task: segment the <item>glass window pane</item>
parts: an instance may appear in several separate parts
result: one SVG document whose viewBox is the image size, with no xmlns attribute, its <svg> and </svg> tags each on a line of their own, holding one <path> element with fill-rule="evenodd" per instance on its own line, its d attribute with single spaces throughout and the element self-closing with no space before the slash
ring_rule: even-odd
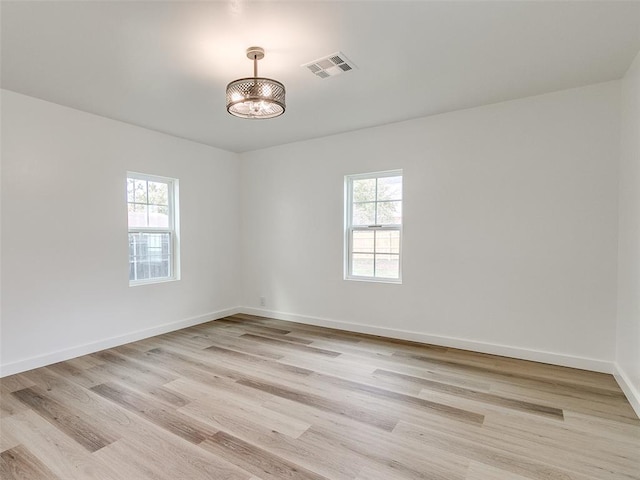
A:
<svg viewBox="0 0 640 480">
<path fill-rule="evenodd" d="M 388 202 L 378 202 L 377 207 L 377 224 L 388 225 L 401 224 L 402 218 L 402 201 L 390 201 Z"/>
<path fill-rule="evenodd" d="M 148 184 L 148 203 L 156 205 L 168 205 L 168 183 L 152 182 L 151 180 Z"/>
<path fill-rule="evenodd" d="M 138 260 L 135 264 L 135 268 L 136 270 L 135 274 L 137 280 L 142 280 L 149 279 L 149 270 L 146 262 Z"/>
<path fill-rule="evenodd" d="M 391 255 L 379 254 L 375 256 L 375 276 L 382 278 L 392 278 L 399 279 L 399 255 Z"/>
<path fill-rule="evenodd" d="M 393 177 L 383 177 L 378 179 L 377 196 L 377 201 L 392 200 L 402 200 L 402 176 L 395 176 Z"/>
<path fill-rule="evenodd" d="M 149 205 L 149 224 L 148 226 L 152 227 L 169 228 L 169 222 L 168 207 L 165 206 Z"/>
<path fill-rule="evenodd" d="M 134 180 L 128 178 L 127 181 L 127 201 L 129 202 L 133 202 L 135 197 L 134 196 Z"/>
<path fill-rule="evenodd" d="M 352 251 L 358 253 L 374 253 L 374 231 L 352 231 Z"/>
<path fill-rule="evenodd" d="M 147 227 L 147 205 L 137 204 L 128 204 L 128 222 L 129 228 L 140 227 Z"/>
<path fill-rule="evenodd" d="M 147 203 L 147 182 L 143 180 L 135 180 L 135 190 L 134 201 L 140 203 Z"/>
<path fill-rule="evenodd" d="M 162 258 L 161 257 L 156 259 L 151 259 L 149 262 L 149 278 L 165 278 L 169 276 L 169 261 L 168 257 Z"/>
<path fill-rule="evenodd" d="M 364 225 L 371 225 L 375 223 L 375 203 L 353 203 L 353 212 L 352 224 L 357 226 Z"/>
<path fill-rule="evenodd" d="M 136 280 L 135 272 L 136 270 L 134 260 L 130 258 L 129 267 L 129 281 Z"/>
<path fill-rule="evenodd" d="M 166 278 L 171 276 L 171 233 L 129 233 L 130 269 L 129 280 L 139 280 L 161 278 Z"/>
<path fill-rule="evenodd" d="M 353 180 L 353 202 L 376 201 L 376 178 L 371 179 Z"/>
<path fill-rule="evenodd" d="M 399 249 L 400 231 L 378 230 L 375 232 L 376 240 L 375 245 L 376 253 L 394 253 L 399 254 Z"/>
<path fill-rule="evenodd" d="M 352 254 L 352 275 L 356 276 L 360 276 L 373 277 L 374 271 L 373 267 L 374 261 L 374 254 Z"/>
</svg>

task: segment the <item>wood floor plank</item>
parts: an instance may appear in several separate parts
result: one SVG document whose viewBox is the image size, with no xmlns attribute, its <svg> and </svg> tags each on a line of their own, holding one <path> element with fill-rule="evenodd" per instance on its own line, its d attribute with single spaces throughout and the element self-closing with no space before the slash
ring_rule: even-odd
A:
<svg viewBox="0 0 640 480">
<path fill-rule="evenodd" d="M 484 392 L 480 392 L 465 388 L 425 379 L 387 371 L 380 369 L 373 373 L 380 375 L 400 378 L 409 382 L 416 383 L 431 391 L 435 391 L 452 395 L 459 397 L 506 408 L 522 411 L 533 414 L 547 416 L 561 420 L 563 420 L 563 413 L 561 409 L 533 403 L 520 400 L 516 400 Z"/>
<path fill-rule="evenodd" d="M 7 393 L 11 393 L 18 390 L 29 387 L 34 386 L 34 383 L 25 376 L 25 374 L 18 374 L 9 376 L 0 379 L 0 391 Z"/>
<path fill-rule="evenodd" d="M 94 456 L 103 449 L 91 453 L 58 428 L 33 411 L 28 410 L 2 420 L 2 434 L 8 433 L 15 438 L 28 449 L 51 471 L 62 480 L 119 480 L 123 477 L 116 472 L 117 467 L 105 464 Z"/>
<path fill-rule="evenodd" d="M 5 378 L 0 380 L 0 477 L 5 478 L 80 480 L 218 480 L 330 479 L 339 480 L 640 480 L 640 422 L 612 376 L 437 346 L 433 346 L 241 314 L 219 321 L 209 322 Z"/>
<path fill-rule="evenodd" d="M 7 431 L 3 431 L 2 426 L 2 421 L 0 418 L 0 452 L 13 448 L 21 444 L 13 435 L 12 435 Z"/>
<path fill-rule="evenodd" d="M 41 388 L 35 386 L 13 392 L 12 395 L 60 429 L 89 451 L 93 452 L 111 443 L 116 439 L 105 435 L 101 429 L 91 424 L 89 418 L 83 418 L 68 408 L 49 398 Z"/>
<path fill-rule="evenodd" d="M 265 421 L 263 417 L 268 415 L 271 419 L 275 413 L 288 424 L 292 419 L 285 414 L 279 414 L 271 410 L 260 407 L 256 408 L 244 408 L 240 411 L 230 405 L 202 401 L 192 403 L 180 411 L 200 420 L 208 422 L 218 429 L 259 447 L 291 463 L 295 464 L 320 475 L 335 480 L 351 480 L 356 476 L 362 466 L 362 462 L 357 462 L 353 457 L 343 450 L 333 448 L 325 444 L 312 443 L 300 438 L 301 434 L 307 431 L 310 425 L 305 423 L 305 429 L 300 429 L 289 434 L 281 433 L 284 429 L 279 425 L 274 429 L 268 426 L 269 421 Z M 254 421 L 257 416 L 259 421 Z"/>
<path fill-rule="evenodd" d="M 248 403 L 237 403 L 232 406 L 223 401 L 214 401 L 209 397 L 202 400 L 192 402 L 178 411 L 210 425 L 217 430 L 224 430 L 235 435 L 237 430 L 244 432 L 251 431 L 266 431 L 283 435 L 295 440 L 311 426 L 309 424 L 290 417 L 285 414 L 266 409 L 259 405 L 252 405 Z"/>
<path fill-rule="evenodd" d="M 299 480 L 329 480 L 322 476 L 285 460 L 262 449 L 229 434 L 224 431 L 220 431 L 203 442 L 202 447 L 220 454 L 245 469 L 267 480 L 280 480 L 284 479 Z"/>
<path fill-rule="evenodd" d="M 150 398 L 138 394 L 133 391 L 115 383 L 106 383 L 91 388 L 92 391 L 106 398 L 131 411 L 141 415 L 162 428 L 191 442 L 197 444 L 201 442 L 209 436 L 216 432 L 208 428 L 204 425 L 196 423 L 178 412 L 172 410 Z"/>
<path fill-rule="evenodd" d="M 582 373 L 578 373 L 574 378 L 564 376 L 564 378 L 555 377 L 539 372 L 531 372 L 524 368 L 504 370 L 498 365 L 479 365 L 468 362 L 457 362 L 450 359 L 444 359 L 422 354 L 409 354 L 397 352 L 392 356 L 415 365 L 420 365 L 445 367 L 454 371 L 461 370 L 472 372 L 491 378 L 495 378 L 515 380 L 528 380 L 545 384 L 552 388 L 566 387 L 581 393 L 593 393 L 603 396 L 623 396 L 619 389 L 611 389 L 609 377 L 602 377 L 607 382 L 600 385 L 595 385 L 590 377 L 584 378 Z"/>
<path fill-rule="evenodd" d="M 450 419 L 477 424 L 482 424 L 484 419 L 483 415 L 435 402 L 431 402 L 418 397 L 404 394 L 371 385 L 322 374 L 314 374 L 312 380 L 318 379 L 323 383 L 348 390 L 366 394 L 367 396 L 393 401 L 393 403 L 402 405 L 407 404 L 412 406 L 419 407 L 424 410 L 431 410 Z"/>
<path fill-rule="evenodd" d="M 229 349 L 216 345 L 211 345 L 204 350 L 214 352 L 217 358 L 223 358 L 228 362 L 241 362 L 246 365 L 250 365 L 253 372 L 264 367 L 272 372 L 286 375 L 307 376 L 312 374 L 313 370 L 285 364 L 255 356 Z"/>
<path fill-rule="evenodd" d="M 22 445 L 20 445 L 0 453 L 0 477 L 4 480 L 55 480 L 59 478 Z"/>
<path fill-rule="evenodd" d="M 470 464 L 465 480 L 527 480 L 527 478 L 520 475 L 484 464 L 472 461 Z"/>
<path fill-rule="evenodd" d="M 392 431 L 398 420 L 382 412 L 375 412 L 335 400 L 286 388 L 271 384 L 250 380 L 241 380 L 236 383 L 258 390 L 318 409 L 324 410 L 346 416 L 360 422 L 365 423 L 385 430 Z"/>
<path fill-rule="evenodd" d="M 27 410 L 29 407 L 20 401 L 12 395 L 12 392 L 9 392 L 0 390 L 0 419 L 14 415 L 23 411 Z"/>
<path fill-rule="evenodd" d="M 401 439 L 394 436 L 383 435 L 378 431 L 355 430 L 348 436 L 338 435 L 335 430 L 329 429 L 321 425 L 314 425 L 302 435 L 301 439 L 312 444 L 325 444 L 331 446 L 334 450 L 345 449 L 353 455 L 355 460 L 360 459 L 364 460 L 363 471 L 367 470 L 367 466 L 372 467 L 387 474 L 388 478 L 407 478 L 425 480 L 455 480 L 464 478 L 468 462 L 462 455 L 449 455 L 428 446 L 423 446 L 417 451 L 413 442 L 405 442 Z"/>
<path fill-rule="evenodd" d="M 569 430 L 559 423 L 509 417 L 498 415 L 489 415 L 483 431 L 482 439 L 485 445 L 493 446 L 525 455 L 532 451 L 536 451 L 538 455 L 543 456 L 550 465 L 560 466 L 598 478 L 606 478 L 612 476 L 611 470 L 629 478 L 640 475 L 640 449 L 635 446 L 629 447 L 621 442 L 613 446 L 609 440 L 591 432 L 589 436 Z M 560 448 L 564 453 L 560 459 L 554 455 Z"/>
<path fill-rule="evenodd" d="M 526 455 L 499 448 L 448 434 L 425 429 L 420 426 L 400 422 L 393 432 L 401 438 L 413 439 L 422 445 L 427 445 L 451 453 L 513 473 L 537 480 L 545 480 L 549 478 L 555 478 L 579 480 L 594 480 L 601 477 L 585 475 L 562 467 L 557 467 L 547 464 L 548 457 L 535 455 L 535 451 L 528 451 Z"/>
<path fill-rule="evenodd" d="M 144 431 L 120 440 L 94 454 L 106 463 L 122 465 L 122 479 L 149 480 L 203 479 L 246 480 L 250 478 L 251 474 L 220 456 L 213 454 L 200 446 L 194 445 L 177 437 L 166 438 L 153 432 Z"/>
<path fill-rule="evenodd" d="M 261 344 L 273 345 L 276 349 L 287 351 L 296 351 L 311 354 L 321 355 L 333 358 L 339 356 L 341 352 L 336 352 L 306 345 L 302 345 L 297 343 L 263 336 L 250 333 L 246 333 L 240 336 L 243 338 L 258 342 Z"/>
</svg>

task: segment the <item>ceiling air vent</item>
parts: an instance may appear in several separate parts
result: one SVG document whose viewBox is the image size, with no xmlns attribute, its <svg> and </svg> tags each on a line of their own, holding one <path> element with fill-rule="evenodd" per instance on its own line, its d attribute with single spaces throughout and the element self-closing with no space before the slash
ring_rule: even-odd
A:
<svg viewBox="0 0 640 480">
<path fill-rule="evenodd" d="M 342 52 L 338 52 L 302 65 L 315 75 L 321 78 L 326 78 L 347 72 L 357 68 Z"/>
</svg>

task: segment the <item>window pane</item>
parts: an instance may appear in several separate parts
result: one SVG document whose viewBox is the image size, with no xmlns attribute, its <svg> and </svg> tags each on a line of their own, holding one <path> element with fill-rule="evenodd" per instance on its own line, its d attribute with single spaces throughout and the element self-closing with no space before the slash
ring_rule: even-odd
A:
<svg viewBox="0 0 640 480">
<path fill-rule="evenodd" d="M 352 231 L 352 248 L 353 252 L 362 253 L 374 253 L 374 231 Z"/>
<path fill-rule="evenodd" d="M 148 203 L 156 205 L 168 205 L 168 183 L 152 182 L 151 180 L 148 184 Z"/>
<path fill-rule="evenodd" d="M 135 204 L 128 204 L 128 222 L 129 228 L 136 227 L 147 227 L 147 205 Z"/>
<path fill-rule="evenodd" d="M 135 194 L 134 198 L 135 202 L 140 203 L 147 203 L 147 182 L 143 180 L 135 180 Z"/>
<path fill-rule="evenodd" d="M 377 202 L 377 224 L 388 225 L 401 224 L 402 216 L 402 201 L 390 201 L 388 202 Z"/>
<path fill-rule="evenodd" d="M 400 231 L 395 231 L 379 230 L 375 232 L 376 240 L 375 245 L 376 253 L 392 253 L 399 254 L 399 249 Z"/>
<path fill-rule="evenodd" d="M 390 255 L 378 254 L 375 258 L 375 276 L 382 278 L 399 278 L 399 255 Z"/>
<path fill-rule="evenodd" d="M 171 277 L 171 268 L 171 233 L 166 233 L 129 233 L 130 271 L 130 280 L 141 280 Z"/>
<path fill-rule="evenodd" d="M 135 197 L 134 196 L 134 180 L 132 179 L 127 179 L 127 201 L 129 202 L 133 202 Z"/>
<path fill-rule="evenodd" d="M 376 201 L 376 178 L 371 179 L 353 180 L 353 202 L 357 202 Z"/>
<path fill-rule="evenodd" d="M 149 278 L 165 278 L 170 276 L 169 269 L 169 257 L 161 258 L 149 262 Z"/>
<path fill-rule="evenodd" d="M 378 179 L 377 199 L 378 201 L 389 200 L 402 200 L 402 176 L 395 176 L 393 177 L 383 177 Z"/>
<path fill-rule="evenodd" d="M 374 271 L 373 267 L 374 259 L 374 254 L 352 254 L 352 275 L 356 276 L 360 276 L 373 277 Z"/>
<path fill-rule="evenodd" d="M 168 207 L 166 206 L 149 205 L 149 224 L 148 226 L 152 227 L 169 228 L 169 222 Z"/>
<path fill-rule="evenodd" d="M 146 261 L 139 261 L 135 263 L 136 280 L 142 280 L 149 279 L 149 269 Z"/>
<path fill-rule="evenodd" d="M 375 203 L 353 203 L 353 212 L 352 225 L 371 225 L 375 223 Z"/>
</svg>

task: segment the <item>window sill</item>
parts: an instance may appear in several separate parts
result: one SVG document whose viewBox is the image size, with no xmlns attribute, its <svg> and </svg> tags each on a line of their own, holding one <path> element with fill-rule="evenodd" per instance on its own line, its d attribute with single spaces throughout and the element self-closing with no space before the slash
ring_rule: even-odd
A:
<svg viewBox="0 0 640 480">
<path fill-rule="evenodd" d="M 373 283 L 391 284 L 402 285 L 402 279 L 385 279 L 381 278 L 363 277 L 346 276 L 343 280 L 350 281 L 364 282 Z"/>
<path fill-rule="evenodd" d="M 129 284 L 130 287 L 155 284 L 162 283 L 167 283 L 177 281 L 180 279 L 177 277 L 169 277 L 171 278 L 152 279 L 144 280 L 130 281 Z"/>
</svg>

